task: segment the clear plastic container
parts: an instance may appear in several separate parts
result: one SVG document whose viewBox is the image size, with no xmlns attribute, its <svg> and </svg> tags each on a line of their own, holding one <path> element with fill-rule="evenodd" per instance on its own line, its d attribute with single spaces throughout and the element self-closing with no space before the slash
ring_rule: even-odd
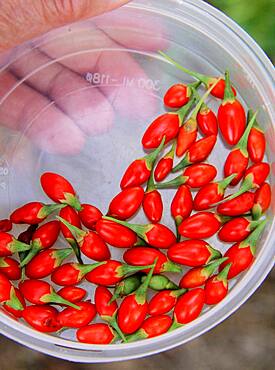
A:
<svg viewBox="0 0 275 370">
<path fill-rule="evenodd" d="M 124 169 L 131 160 L 141 156 L 140 137 L 146 126 L 163 109 L 161 97 L 169 85 L 177 81 L 191 82 L 191 78 L 177 70 L 158 55 L 158 49 L 166 50 L 186 67 L 212 75 L 220 75 L 226 68 L 230 69 L 233 82 L 240 93 L 243 103 L 247 106 L 260 109 L 259 120 L 266 131 L 268 140 L 267 159 L 273 166 L 271 181 L 274 188 L 274 125 L 272 125 L 274 96 L 273 67 L 261 49 L 242 29 L 220 12 L 202 1 L 194 0 L 137 0 L 107 15 L 56 30 L 45 36 L 16 49 L 1 68 L 0 107 L 1 132 L 0 161 L 0 217 L 6 217 L 12 209 L 30 200 L 48 201 L 39 187 L 39 178 L 42 172 L 49 170 L 63 174 L 77 187 L 82 202 L 91 202 L 105 211 L 109 200 L 117 193 L 119 181 Z M 31 348 L 60 358 L 82 362 L 109 362 L 130 359 L 161 352 L 187 342 L 209 330 L 234 312 L 258 287 L 271 269 L 274 261 L 274 219 L 271 214 L 271 221 L 259 243 L 256 259 L 251 268 L 237 280 L 232 282 L 230 292 L 224 301 L 211 309 L 207 308 L 197 320 L 175 331 L 159 337 L 130 344 L 119 344 L 103 346 L 82 344 L 75 341 L 73 331 L 65 331 L 60 337 L 40 333 L 0 311 L 0 329 L 3 334 Z M 220 170 L 228 149 L 219 141 L 217 151 L 210 159 Z M 166 210 L 173 190 L 165 193 Z M 163 222 L 173 225 L 168 210 Z M 229 247 L 213 240 L 216 246 L 224 251 Z M 119 258 L 121 253 L 112 247 L 113 258 Z M 144 217 L 141 213 L 135 220 L 144 222 Z"/>
</svg>

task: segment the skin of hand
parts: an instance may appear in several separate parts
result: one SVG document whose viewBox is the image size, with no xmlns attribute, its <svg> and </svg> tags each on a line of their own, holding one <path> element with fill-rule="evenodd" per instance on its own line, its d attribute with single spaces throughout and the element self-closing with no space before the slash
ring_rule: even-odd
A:
<svg viewBox="0 0 275 370">
<path fill-rule="evenodd" d="M 156 110 L 156 100 L 137 86 L 135 81 L 148 78 L 137 61 L 125 49 L 129 47 L 153 52 L 163 47 L 163 43 L 161 26 L 145 20 L 128 19 L 123 13 L 116 16 L 113 12 L 90 19 L 92 17 L 114 9 L 129 1 L 95 0 L 17 0 L 0 1 L 0 49 L 6 62 L 10 62 L 8 67 L 0 71 L 0 121 L 2 125 L 12 130 L 20 131 L 25 139 L 29 140 L 42 150 L 53 154 L 72 155 L 79 153 L 85 144 L 87 137 L 103 134 L 112 127 L 116 113 L 130 121 L 134 115 L 152 117 Z M 97 73 L 101 75 L 108 75 L 118 81 L 117 85 L 92 84 L 85 79 L 87 73 Z M 130 89 L 120 84 L 125 74 L 134 81 Z M 38 36 L 40 38 L 8 51 L 6 50 Z M 136 33 L 137 28 L 142 28 L 145 35 Z M 89 18 L 84 23 L 76 22 Z M 49 31 L 56 28 L 54 35 Z"/>
</svg>

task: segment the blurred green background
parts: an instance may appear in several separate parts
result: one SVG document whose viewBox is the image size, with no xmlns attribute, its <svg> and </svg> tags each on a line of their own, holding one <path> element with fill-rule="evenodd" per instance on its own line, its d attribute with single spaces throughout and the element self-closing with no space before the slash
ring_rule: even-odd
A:
<svg viewBox="0 0 275 370">
<path fill-rule="evenodd" d="M 221 10 L 234 20 L 240 25 L 253 37 L 269 56 L 271 60 L 275 61 L 275 0 L 209 0 L 208 2 Z"/>
</svg>

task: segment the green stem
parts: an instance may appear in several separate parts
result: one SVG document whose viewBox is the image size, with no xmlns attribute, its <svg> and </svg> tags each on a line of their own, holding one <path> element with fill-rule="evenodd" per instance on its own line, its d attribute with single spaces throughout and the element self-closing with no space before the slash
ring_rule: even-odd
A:
<svg viewBox="0 0 275 370">
<path fill-rule="evenodd" d="M 181 324 L 178 322 L 177 321 L 175 317 L 174 316 L 174 320 L 171 326 L 168 331 L 169 332 L 170 332 L 183 326 L 183 324 Z"/>
<path fill-rule="evenodd" d="M 251 109 L 249 109 L 247 113 L 247 124 L 249 123 L 252 118 L 254 114 L 253 110 Z M 253 127 L 262 132 L 263 132 L 263 130 L 260 126 L 256 119 L 255 120 L 253 126 Z"/>
<path fill-rule="evenodd" d="M 189 158 L 189 151 L 187 151 L 183 158 L 171 171 L 173 173 L 177 172 L 182 169 L 191 164 Z"/>
<path fill-rule="evenodd" d="M 142 270 L 150 268 L 151 269 L 153 265 L 152 264 L 150 265 L 139 266 L 135 266 L 124 264 L 120 267 L 119 268 L 119 273 L 121 273 L 120 277 L 128 274 L 131 273 L 142 271 Z"/>
<path fill-rule="evenodd" d="M 202 105 L 211 92 L 220 81 L 221 80 L 219 77 L 215 83 L 211 85 L 211 86 L 204 94 L 200 99 L 193 111 L 191 117 L 191 118 L 196 119 L 198 112 L 199 112 Z"/>
<path fill-rule="evenodd" d="M 209 245 L 208 244 L 207 248 L 210 253 L 210 256 L 207 262 L 208 263 L 213 260 L 215 260 L 219 258 L 221 258 L 221 256 L 222 256 L 220 251 L 214 248 Z"/>
<path fill-rule="evenodd" d="M 252 231 L 256 228 L 261 224 L 263 220 L 252 220 L 254 221 L 249 221 L 249 230 Z"/>
<path fill-rule="evenodd" d="M 147 155 L 142 158 L 145 162 L 148 169 L 148 170 L 152 170 L 153 165 L 155 162 L 159 154 L 163 148 L 165 143 L 166 136 L 164 136 L 160 144 L 154 151 Z"/>
<path fill-rule="evenodd" d="M 115 329 L 121 339 L 122 339 L 126 344 L 127 340 L 124 334 L 119 327 L 117 322 L 116 319 L 116 313 L 110 320 L 109 322 L 108 320 L 109 325 Z"/>
<path fill-rule="evenodd" d="M 268 220 L 266 219 L 262 221 L 258 226 L 245 240 L 240 243 L 239 248 L 245 248 L 249 246 L 253 255 L 254 255 L 256 250 L 255 251 L 256 245 L 258 240 L 265 228 L 266 224 Z"/>
<path fill-rule="evenodd" d="M 218 189 L 219 194 L 223 194 L 225 189 L 226 189 L 231 182 L 236 176 L 237 174 L 235 173 L 233 174 L 218 182 L 217 181 Z"/>
<path fill-rule="evenodd" d="M 124 296 L 126 296 L 132 293 L 133 292 L 140 286 L 141 282 L 141 276 L 140 276 L 137 274 L 127 277 L 118 283 L 115 289 L 113 296 L 110 301 L 110 303 L 114 301 L 118 298 Z"/>
<path fill-rule="evenodd" d="M 67 204 L 51 204 L 47 205 L 44 205 L 40 210 L 37 215 L 40 218 L 45 218 L 51 214 L 56 211 L 58 211 L 67 206 L 65 205 Z"/>
<path fill-rule="evenodd" d="M 189 100 L 187 104 L 186 104 L 182 107 L 176 112 L 178 114 L 180 121 L 180 126 L 182 126 L 182 124 L 192 107 L 197 101 L 198 99 L 196 95 L 194 95 L 194 89 L 192 89 L 192 96 L 190 100 Z"/>
<path fill-rule="evenodd" d="M 139 224 L 131 224 L 125 221 L 119 220 L 112 217 L 107 216 L 103 216 L 103 219 L 107 219 L 108 220 L 113 221 L 132 230 L 133 231 L 140 237 L 146 241 L 147 241 L 146 234 L 154 225 L 150 224 L 141 225 Z"/>
<path fill-rule="evenodd" d="M 158 258 L 156 258 L 145 280 L 139 287 L 134 294 L 135 294 L 137 302 L 143 304 L 146 299 L 146 296 L 150 281 L 152 277 Z"/>
<path fill-rule="evenodd" d="M 220 265 L 228 259 L 228 257 L 224 257 L 226 258 L 222 258 L 215 260 L 209 264 L 205 266 L 202 270 L 204 275 L 208 277 L 212 275 L 213 273 L 217 268 Z"/>
<path fill-rule="evenodd" d="M 83 261 L 81 257 L 81 252 L 79 247 L 77 243 L 74 239 L 66 238 L 67 241 L 70 245 L 77 259 L 80 264 L 83 264 Z"/>
<path fill-rule="evenodd" d="M 231 102 L 235 101 L 235 97 L 231 87 L 230 74 L 228 70 L 226 70 L 225 75 L 225 84 L 224 97 L 223 102 Z"/>
<path fill-rule="evenodd" d="M 33 243 L 31 249 L 25 258 L 21 261 L 20 266 L 20 267 L 24 267 L 26 265 L 38 254 L 41 249 L 41 248 L 37 246 L 34 244 Z"/>
<path fill-rule="evenodd" d="M 148 338 L 148 336 L 144 329 L 139 329 L 138 331 L 132 334 L 127 336 L 127 341 L 128 343 L 133 342 L 144 339 Z"/>
<path fill-rule="evenodd" d="M 211 79 L 210 77 L 188 69 L 182 66 L 177 62 L 165 53 L 161 51 L 159 51 L 159 54 L 165 58 L 166 60 L 170 62 L 176 67 L 189 75 L 194 77 L 201 81 L 204 85 L 207 85 L 209 80 Z"/>
<path fill-rule="evenodd" d="M 174 159 L 175 151 L 177 142 L 178 141 L 174 140 L 172 146 L 170 150 L 163 158 L 168 159 L 172 159 L 172 160 Z"/>
<path fill-rule="evenodd" d="M 237 149 L 241 150 L 241 152 L 245 154 L 246 158 L 248 156 L 247 149 L 247 145 L 248 139 L 251 129 L 253 126 L 256 119 L 256 117 L 258 113 L 258 111 L 256 111 L 247 125 L 247 126 L 244 132 L 235 149 Z"/>
<path fill-rule="evenodd" d="M 253 182 L 253 174 L 249 173 L 244 179 L 240 188 L 237 192 L 226 197 L 220 201 L 216 203 L 211 205 L 211 207 L 218 206 L 218 205 L 236 198 L 237 197 L 254 188 L 255 186 Z"/>
<path fill-rule="evenodd" d="M 179 289 L 177 290 L 173 290 L 170 295 L 171 295 L 176 298 L 180 297 L 181 295 L 187 292 L 187 289 Z"/>
<path fill-rule="evenodd" d="M 71 224 L 66 220 L 59 216 L 56 216 L 57 219 L 67 227 L 72 234 L 74 238 L 75 238 L 78 243 L 81 243 L 83 239 L 87 234 L 88 233 Z"/>
<path fill-rule="evenodd" d="M 181 185 L 185 183 L 188 179 L 188 177 L 186 176 L 181 175 L 169 181 L 164 183 L 160 183 L 156 184 L 156 188 L 159 189 L 176 188 L 177 188 Z"/>
<path fill-rule="evenodd" d="M 175 220 L 176 234 L 176 238 L 177 242 L 180 242 L 181 238 L 181 234 L 180 234 L 178 229 L 180 224 L 182 223 L 182 217 L 178 216 L 180 217 L 176 217 Z"/>
<path fill-rule="evenodd" d="M 61 304 L 63 304 L 69 306 L 78 310 L 82 309 L 81 308 L 73 303 L 65 299 L 60 296 L 54 291 L 52 291 L 52 292 L 48 294 L 43 296 L 44 297 L 40 300 L 46 303 Z"/>
<path fill-rule="evenodd" d="M 227 264 L 224 268 L 216 277 L 216 279 L 223 282 L 225 286 L 226 283 L 229 271 L 232 265 L 232 263 L 228 263 L 230 264 Z"/>
</svg>

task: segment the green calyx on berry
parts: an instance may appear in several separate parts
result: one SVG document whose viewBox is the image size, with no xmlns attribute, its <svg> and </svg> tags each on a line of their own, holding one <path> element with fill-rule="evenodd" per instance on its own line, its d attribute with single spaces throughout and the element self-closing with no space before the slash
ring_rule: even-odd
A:
<svg viewBox="0 0 275 370">
<path fill-rule="evenodd" d="M 44 205 L 39 211 L 37 215 L 38 218 L 43 219 L 45 218 L 54 212 L 59 211 L 63 208 L 66 207 L 66 204 L 50 204 L 48 205 Z"/>
<path fill-rule="evenodd" d="M 202 275 L 208 278 L 209 277 L 211 276 L 218 267 L 220 265 L 228 259 L 228 257 L 223 257 L 225 258 L 222 258 L 215 260 L 204 267 L 203 267 L 202 271 Z"/>
<path fill-rule="evenodd" d="M 259 238 L 263 232 L 265 228 L 268 221 L 267 219 L 264 219 L 248 237 L 243 241 L 239 244 L 239 248 L 245 248 L 249 247 L 251 251 L 252 255 L 255 255 L 256 249 L 256 244 Z"/>
<path fill-rule="evenodd" d="M 69 205 L 75 209 L 75 210 L 80 211 L 82 210 L 82 207 L 80 202 L 77 196 L 70 193 L 64 192 L 63 194 L 64 198 L 59 200 L 61 204 L 62 203 L 66 205 Z"/>
<path fill-rule="evenodd" d="M 228 70 L 226 70 L 225 73 L 225 86 L 223 104 L 229 103 L 233 103 L 235 101 L 235 97 L 231 87 L 230 74 Z"/>
</svg>

